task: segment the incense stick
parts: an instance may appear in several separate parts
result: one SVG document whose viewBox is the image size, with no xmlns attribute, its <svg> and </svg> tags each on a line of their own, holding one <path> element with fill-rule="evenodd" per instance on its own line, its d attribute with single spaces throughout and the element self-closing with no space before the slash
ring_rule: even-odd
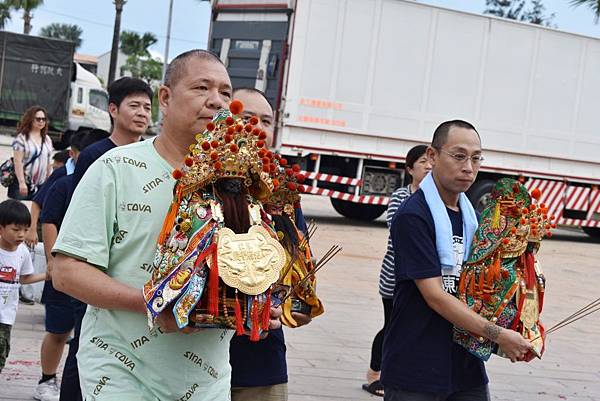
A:
<svg viewBox="0 0 600 401">
<path fill-rule="evenodd" d="M 547 335 L 571 324 L 578 320 L 583 318 L 587 316 L 600 310 L 600 298 L 598 298 L 591 302 L 554 325 L 550 328 L 545 331 L 546 336 Z M 541 335 L 529 340 L 532 342 L 540 338 Z"/>
</svg>

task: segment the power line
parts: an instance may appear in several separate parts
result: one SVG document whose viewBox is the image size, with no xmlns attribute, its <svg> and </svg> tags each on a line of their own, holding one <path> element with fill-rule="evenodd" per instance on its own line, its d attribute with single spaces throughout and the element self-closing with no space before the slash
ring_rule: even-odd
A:
<svg viewBox="0 0 600 401">
<path fill-rule="evenodd" d="M 46 9 L 40 9 L 36 11 L 47 12 L 45 13 L 61 16 L 88 23 L 113 29 L 113 25 L 103 23 L 91 20 L 84 18 L 63 13 Z M 171 36 L 169 40 L 175 40 L 175 41 L 206 45 L 208 42 L 196 41 L 187 39 L 179 38 Z M 139 30 L 131 29 L 126 29 L 140 34 L 146 33 Z M 159 37 L 166 40 L 166 35 L 155 34 L 155 36 Z"/>
</svg>

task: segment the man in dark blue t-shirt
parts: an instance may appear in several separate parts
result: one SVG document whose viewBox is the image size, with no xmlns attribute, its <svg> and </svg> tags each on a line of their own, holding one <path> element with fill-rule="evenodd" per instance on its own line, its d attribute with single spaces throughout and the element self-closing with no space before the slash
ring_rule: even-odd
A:
<svg viewBox="0 0 600 401">
<path fill-rule="evenodd" d="M 72 178 L 72 188 L 73 192 L 89 167 L 99 158 L 110 149 L 140 141 L 142 136 L 146 131 L 150 122 L 151 114 L 151 102 L 153 95 L 151 88 L 142 80 L 125 77 L 113 82 L 108 88 L 109 96 L 109 111 L 112 127 L 111 133 L 109 137 L 98 141 L 90 145 L 80 153 Z M 64 367 L 60 395 L 60 401 L 82 401 L 77 365 L 76 354 L 78 350 L 80 329 L 87 305 L 74 299 L 74 319 L 75 323 L 74 338 L 70 341 L 69 351 Z"/>
<path fill-rule="evenodd" d="M 232 401 L 251 401 L 255 400 L 286 401 L 288 396 L 287 385 L 288 380 L 286 358 L 286 348 L 283 328 L 270 330 L 267 337 L 257 342 L 251 342 L 248 336 L 234 336 L 230 343 L 231 385 L 232 389 L 231 396 Z M 263 93 L 253 88 L 242 88 L 234 90 L 234 97 L 242 101 L 244 105 L 243 117 L 248 118 L 255 116 L 259 119 L 259 127 L 267 133 L 266 141 L 269 147 L 273 145 L 273 110 Z M 306 231 L 306 225 L 301 210 L 297 208 L 296 217 L 296 224 L 299 230 Z M 300 326 L 309 323 L 311 319 L 308 315 L 293 312 L 293 316 Z"/>
<path fill-rule="evenodd" d="M 500 345 L 512 361 L 520 360 L 530 348 L 530 344 L 516 332 L 501 328 L 474 313 L 456 298 L 460 274 L 476 221 L 475 213 L 463 194 L 474 182 L 482 160 L 479 134 L 471 124 L 460 120 L 444 122 L 437 128 L 427 155 L 433 167 L 428 188 L 424 185 L 399 208 L 392 222 L 391 232 L 395 255 L 395 268 L 396 280 L 392 318 L 384 340 L 381 380 L 387 401 L 486 401 L 490 399 L 484 363 L 452 341 L 453 324 L 480 336 L 486 337 Z M 440 239 L 440 232 L 447 232 L 447 237 Z"/>
</svg>

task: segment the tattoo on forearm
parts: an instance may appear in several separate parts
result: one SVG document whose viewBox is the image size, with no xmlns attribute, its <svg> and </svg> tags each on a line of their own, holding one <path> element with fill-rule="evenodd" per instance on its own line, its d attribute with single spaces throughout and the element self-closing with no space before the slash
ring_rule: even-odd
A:
<svg viewBox="0 0 600 401">
<path fill-rule="evenodd" d="M 492 323 L 490 323 L 485 326 L 484 331 L 484 336 L 490 340 L 495 342 L 497 339 L 501 331 L 501 328 Z"/>
</svg>

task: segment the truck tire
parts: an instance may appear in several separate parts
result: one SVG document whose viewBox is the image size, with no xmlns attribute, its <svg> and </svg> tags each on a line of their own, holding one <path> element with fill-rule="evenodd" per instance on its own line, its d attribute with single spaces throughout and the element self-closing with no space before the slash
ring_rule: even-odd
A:
<svg viewBox="0 0 600 401">
<path fill-rule="evenodd" d="M 496 184 L 496 182 L 492 180 L 482 180 L 474 183 L 472 187 L 467 191 L 467 195 L 474 207 L 477 212 L 481 213 L 487 204 L 490 200 L 491 193 Z"/>
<path fill-rule="evenodd" d="M 582 230 L 588 235 L 593 238 L 600 238 L 600 228 L 596 227 L 582 227 Z"/>
<path fill-rule="evenodd" d="M 333 208 L 340 214 L 345 217 L 352 219 L 364 221 L 371 221 L 376 219 L 384 213 L 387 208 L 385 205 L 373 205 L 356 203 L 335 198 L 330 198 Z"/>
</svg>

